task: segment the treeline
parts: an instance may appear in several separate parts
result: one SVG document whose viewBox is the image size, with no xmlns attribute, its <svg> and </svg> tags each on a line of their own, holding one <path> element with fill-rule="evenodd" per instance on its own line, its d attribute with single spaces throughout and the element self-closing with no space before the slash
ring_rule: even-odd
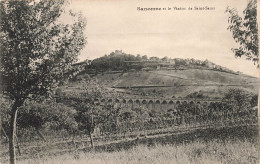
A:
<svg viewBox="0 0 260 164">
<path fill-rule="evenodd" d="M 222 67 L 211 62 L 207 60 L 204 61 L 192 59 L 188 59 L 174 58 L 174 59 L 166 57 L 161 58 L 157 57 L 151 57 L 149 58 L 145 55 L 142 56 L 138 54 L 138 55 L 127 54 L 121 51 L 117 50 L 116 51 L 102 57 L 95 59 L 92 61 L 86 60 L 85 63 L 85 69 L 88 70 L 95 70 L 99 72 L 108 71 L 125 71 L 133 69 L 137 70 L 146 69 L 156 69 L 159 65 L 160 69 L 175 69 L 196 68 L 203 68 L 210 69 L 227 72 L 234 73 L 236 73 L 235 72 L 224 67 Z M 80 65 L 76 65 L 77 67 Z"/>
<path fill-rule="evenodd" d="M 109 71 L 107 70 L 114 71 L 119 71 L 126 70 L 129 68 L 126 62 L 127 61 L 140 61 L 143 59 L 147 59 L 147 57 L 146 56 L 140 57 L 140 55 L 135 56 L 130 54 L 123 53 L 119 53 L 116 51 L 102 57 L 95 59 L 91 62 L 91 65 L 87 68 L 95 69 L 99 71 Z"/>
</svg>

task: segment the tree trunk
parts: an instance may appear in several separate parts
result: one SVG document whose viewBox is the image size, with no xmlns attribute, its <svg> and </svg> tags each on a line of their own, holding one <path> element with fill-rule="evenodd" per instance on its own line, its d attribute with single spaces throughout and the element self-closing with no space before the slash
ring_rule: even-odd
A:
<svg viewBox="0 0 260 164">
<path fill-rule="evenodd" d="M 19 156 L 21 156 L 21 153 L 19 144 L 17 135 L 15 135 L 16 143 L 16 147 L 18 151 Z"/>
<path fill-rule="evenodd" d="M 36 128 L 36 133 L 37 131 L 38 136 L 46 142 L 46 140 L 39 130 L 40 129 Z"/>
<path fill-rule="evenodd" d="M 10 164 L 16 164 L 16 160 L 15 147 L 15 142 L 16 128 L 16 124 L 18 108 L 19 107 L 23 104 L 21 103 L 23 102 L 15 101 L 12 107 L 11 112 L 10 125 L 9 142 L 9 150 Z"/>
<path fill-rule="evenodd" d="M 6 133 L 4 129 L 4 127 L 2 127 L 2 130 L 6 138 L 6 142 L 10 141 L 9 140 L 9 138 Z"/>
<path fill-rule="evenodd" d="M 258 101 L 257 108 L 258 106 L 257 110 L 257 114 L 258 126 L 258 150 L 260 150 L 260 141 L 259 143 L 260 135 L 260 129 L 259 131 L 260 123 L 260 96 L 259 96 L 258 97 Z M 260 157 L 260 151 L 258 151 L 258 157 Z M 260 91 L 260 89 L 259 87 L 258 94 L 259 95 Z M 257 49 L 260 50 L 260 47 Z M 260 27 L 259 25 L 258 30 Z M 260 71 L 259 74 L 260 76 Z"/>
<path fill-rule="evenodd" d="M 94 145 L 91 133 L 90 131 L 88 132 L 89 134 L 91 144 L 91 148 L 94 149 Z"/>
</svg>

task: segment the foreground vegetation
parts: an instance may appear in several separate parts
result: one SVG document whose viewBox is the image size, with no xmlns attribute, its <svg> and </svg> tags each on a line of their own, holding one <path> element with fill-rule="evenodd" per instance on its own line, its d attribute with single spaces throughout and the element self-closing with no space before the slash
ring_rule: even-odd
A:
<svg viewBox="0 0 260 164">
<path fill-rule="evenodd" d="M 243 126 L 237 126 L 217 128 L 212 128 L 178 131 L 174 131 L 170 133 L 159 132 L 140 137 L 133 137 L 129 136 L 126 138 L 112 138 L 108 139 L 104 138 L 106 142 L 94 137 L 95 142 L 100 140 L 98 145 L 96 145 L 94 150 L 90 147 L 90 143 L 84 139 L 75 141 L 74 144 L 69 140 L 61 142 L 56 142 L 52 140 L 49 142 L 39 142 L 35 143 L 31 142 L 30 145 L 23 145 L 21 150 L 22 155 L 18 157 L 18 161 L 23 164 L 28 163 L 34 164 L 61 163 L 67 164 L 76 163 L 160 163 L 258 163 L 257 142 L 258 126 L 254 125 L 245 125 Z M 1 152 L 1 162 L 7 162 L 7 153 Z"/>
<path fill-rule="evenodd" d="M 97 163 L 101 164 L 104 163 L 108 164 L 137 163 L 176 163 L 174 164 L 183 163 L 232 163 L 236 164 L 241 163 L 257 163 L 258 159 L 257 149 L 255 144 L 247 140 L 244 141 L 238 140 L 223 142 L 218 140 L 214 140 L 207 142 L 194 142 L 185 144 L 175 145 L 155 145 L 151 147 L 142 145 L 137 146 L 128 150 L 119 151 L 111 152 L 90 152 L 86 153 L 80 152 L 81 153 L 75 152 L 72 154 L 68 154 L 60 156 L 37 158 L 20 162 L 22 164 L 28 163 L 31 164 L 78 164 Z"/>
<path fill-rule="evenodd" d="M 198 144 L 206 144 L 217 141 L 215 145 L 226 146 L 226 143 L 235 144 L 238 142 L 251 142 L 251 146 L 247 144 L 247 149 L 256 149 L 251 147 L 256 141 L 257 127 L 254 126 L 257 121 L 257 95 L 236 89 L 230 89 L 220 102 L 206 104 L 182 103 L 178 103 L 172 108 L 158 108 L 150 110 L 145 106 L 137 108 L 132 108 L 128 106 L 120 106 L 115 103 L 102 104 L 95 99 L 104 99 L 109 92 L 92 79 L 82 84 L 82 92 L 78 93 L 74 93 L 64 92 L 56 93 L 57 99 L 46 100 L 45 102 L 31 101 L 27 101 L 20 109 L 18 113 L 18 131 L 16 131 L 16 149 L 19 155 L 17 159 L 20 161 L 31 159 L 36 159 L 33 163 L 41 163 L 44 158 L 49 158 L 65 154 L 81 156 L 82 152 L 93 152 L 93 148 L 100 153 L 119 151 L 123 152 L 141 148 L 147 146 L 151 148 L 155 145 L 164 145 L 167 149 L 167 144 L 174 145 L 172 147 L 192 145 L 196 148 Z M 5 142 L 4 144 L 8 142 L 8 136 L 3 134 L 10 134 L 10 125 L 9 121 L 10 115 L 8 111 L 10 104 L 6 101 L 1 101 L 1 124 L 3 132 L 1 136 Z M 250 163 L 258 158 L 255 156 L 246 156 L 246 161 Z M 1 151 L 1 156 L 6 162 L 7 152 Z M 195 93 L 189 96 L 197 98 L 204 95 L 199 95 Z M 206 158 L 211 158 L 211 154 L 205 154 Z M 227 158 L 232 155 L 226 154 L 222 154 Z M 179 160 L 175 156 L 172 160 Z M 187 160 L 192 160 L 190 156 Z M 223 159 L 225 164 L 228 162 Z M 250 126 L 253 125 L 253 130 Z M 114 95 L 110 92 L 116 98 L 116 94 Z"/>
</svg>

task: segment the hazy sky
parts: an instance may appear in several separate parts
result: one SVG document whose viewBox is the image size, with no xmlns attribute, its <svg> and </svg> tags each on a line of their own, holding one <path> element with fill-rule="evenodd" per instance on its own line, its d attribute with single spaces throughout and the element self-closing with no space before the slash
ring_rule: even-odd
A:
<svg viewBox="0 0 260 164">
<path fill-rule="evenodd" d="M 235 58 L 231 48 L 238 46 L 233 40 L 231 32 L 227 30 L 228 24 L 228 14 L 224 12 L 227 6 L 237 8 L 240 14 L 246 8 L 247 0 L 162 0 L 125 0 L 121 1 L 117 0 L 72 0 L 71 6 L 74 10 L 81 11 L 87 19 L 87 25 L 85 33 L 86 34 L 88 43 L 80 56 L 80 60 L 97 58 L 110 53 L 118 49 L 126 53 L 145 55 L 149 57 L 154 56 L 162 57 L 167 56 L 173 58 L 191 58 L 203 60 L 207 59 L 217 64 L 231 69 L 235 71 L 240 71 L 253 76 L 258 76 L 258 71 L 251 61 L 247 61 L 243 58 Z M 155 11 L 138 11 L 137 7 L 147 8 L 150 7 L 167 8 L 167 10 Z M 202 11 L 188 10 L 188 6 L 194 9 L 195 5 L 197 7 L 213 7 L 216 9 L 208 11 L 206 10 Z M 186 8 L 186 10 L 174 10 L 173 7 L 179 7 Z M 168 7 L 173 8 L 168 11 Z"/>
</svg>

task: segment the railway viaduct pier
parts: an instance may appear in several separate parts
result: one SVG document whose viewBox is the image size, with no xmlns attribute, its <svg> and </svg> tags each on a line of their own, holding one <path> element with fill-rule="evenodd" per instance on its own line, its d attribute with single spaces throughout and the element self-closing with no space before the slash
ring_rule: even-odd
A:
<svg viewBox="0 0 260 164">
<path fill-rule="evenodd" d="M 164 98 L 166 99 L 146 98 L 133 98 L 135 99 L 129 98 L 105 98 L 101 99 L 96 99 L 95 102 L 96 104 L 101 105 L 112 105 L 116 107 L 127 107 L 131 109 L 141 107 L 141 106 L 146 107 L 150 110 L 154 109 L 158 110 L 163 109 L 175 109 L 178 105 L 183 104 L 189 104 L 193 106 L 202 106 L 206 107 L 210 105 L 214 104 L 218 102 L 221 102 L 221 99 L 206 99 L 182 98 L 178 98 L 170 99 Z"/>
</svg>

